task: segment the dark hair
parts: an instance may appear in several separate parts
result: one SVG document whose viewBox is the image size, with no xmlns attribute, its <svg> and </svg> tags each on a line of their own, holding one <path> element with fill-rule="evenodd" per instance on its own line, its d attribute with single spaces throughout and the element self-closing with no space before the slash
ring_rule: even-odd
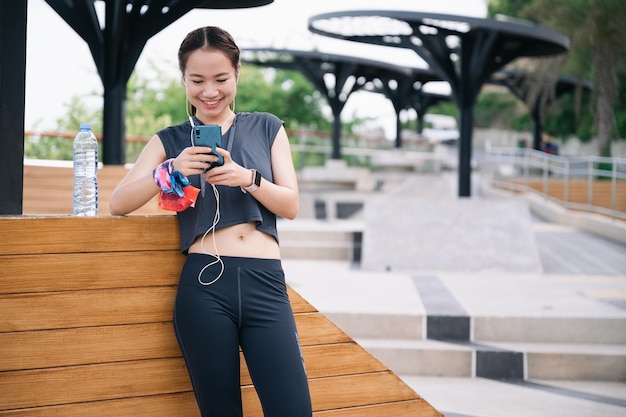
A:
<svg viewBox="0 0 626 417">
<path fill-rule="evenodd" d="M 179 47 L 178 54 L 179 69 L 184 76 L 188 57 L 191 53 L 199 49 L 213 49 L 221 51 L 228 56 L 233 66 L 236 70 L 238 66 L 240 57 L 240 50 L 231 35 L 220 27 L 208 26 L 200 28 L 188 33 Z"/>
</svg>

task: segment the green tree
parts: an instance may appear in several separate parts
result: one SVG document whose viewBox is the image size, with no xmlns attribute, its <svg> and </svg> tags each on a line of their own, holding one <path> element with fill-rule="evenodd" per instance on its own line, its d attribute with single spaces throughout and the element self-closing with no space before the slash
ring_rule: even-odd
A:
<svg viewBox="0 0 626 417">
<path fill-rule="evenodd" d="M 512 12 L 515 16 L 532 19 L 540 24 L 558 31 L 568 36 L 571 41 L 571 48 L 563 70 L 581 80 L 589 78 L 593 79 L 595 110 L 595 120 L 600 155 L 609 156 L 614 128 L 624 118 L 621 114 L 616 118 L 616 106 L 620 101 L 619 74 L 623 72 L 626 52 L 626 27 L 623 23 L 626 18 L 626 8 L 621 0 L 492 0 L 489 6 L 490 13 Z M 585 119 L 581 114 L 578 103 L 575 116 Z"/>
<path fill-rule="evenodd" d="M 102 112 L 97 105 L 102 105 L 102 95 L 96 92 L 94 92 L 85 97 L 74 96 L 64 106 L 66 110 L 65 116 L 56 120 L 57 128 L 56 130 L 60 132 L 78 132 L 81 123 L 91 123 L 93 132 L 102 132 Z M 72 160 L 73 154 L 72 140 L 66 137 L 36 136 L 25 137 L 25 148 L 24 153 L 26 158 L 57 160 Z"/>
<path fill-rule="evenodd" d="M 596 108 L 597 135 L 600 155 L 610 156 L 612 132 L 615 125 L 615 111 L 618 67 L 624 61 L 626 32 L 626 8 L 621 0 L 535 0 L 527 12 L 529 16 L 533 16 L 546 24 L 568 35 L 572 43 L 572 56 L 578 56 L 572 61 L 577 64 L 574 69 L 579 76 L 585 74 L 589 64 L 583 59 L 590 54 L 593 74 Z"/>
<path fill-rule="evenodd" d="M 514 113 L 517 99 L 511 93 L 500 93 L 484 91 L 478 97 L 474 112 L 474 122 L 476 127 L 481 127 L 485 128 L 492 127 L 505 127 Z"/>
<path fill-rule="evenodd" d="M 493 17 L 499 14 L 513 17 L 520 16 L 524 10 L 526 8 L 531 4 L 533 0 L 488 0 L 488 16 Z"/>
<path fill-rule="evenodd" d="M 241 71 L 241 76 L 236 99 L 236 111 L 265 111 L 275 114 L 285 121 L 286 127 L 291 129 L 304 128 L 315 130 L 330 130 L 330 123 L 323 115 L 322 108 L 326 104 L 325 99 L 309 82 L 302 74 L 296 71 L 282 70 L 245 65 Z"/>
</svg>

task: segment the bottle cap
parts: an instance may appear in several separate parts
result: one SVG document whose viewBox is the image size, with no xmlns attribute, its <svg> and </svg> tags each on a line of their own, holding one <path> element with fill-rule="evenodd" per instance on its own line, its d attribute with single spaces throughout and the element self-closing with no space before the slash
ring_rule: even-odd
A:
<svg viewBox="0 0 626 417">
<path fill-rule="evenodd" d="M 91 124 L 89 123 L 81 123 L 80 126 L 80 130 L 91 130 Z"/>
</svg>

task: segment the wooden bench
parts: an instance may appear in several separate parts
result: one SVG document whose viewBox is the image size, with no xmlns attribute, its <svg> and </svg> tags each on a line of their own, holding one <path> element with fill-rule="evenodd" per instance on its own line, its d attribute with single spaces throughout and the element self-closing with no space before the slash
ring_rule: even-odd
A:
<svg viewBox="0 0 626 417">
<path fill-rule="evenodd" d="M 178 276 L 184 257 L 180 252 L 176 218 L 172 216 L 144 216 L 83 218 L 70 216 L 18 216 L 0 218 L 0 312 L 0 416 L 31 417 L 125 416 L 140 417 L 199 416 L 183 360 L 176 342 L 171 319 Z M 293 290 L 288 288 L 308 372 L 315 416 L 352 417 L 389 416 L 442 416 L 433 407 Z M 246 417 L 263 415 L 243 358 L 241 382 Z"/>
</svg>

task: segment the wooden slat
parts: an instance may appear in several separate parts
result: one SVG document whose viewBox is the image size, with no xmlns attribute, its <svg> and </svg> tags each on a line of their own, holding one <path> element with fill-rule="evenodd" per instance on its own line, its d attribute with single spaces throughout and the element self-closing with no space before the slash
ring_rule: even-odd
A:
<svg viewBox="0 0 626 417">
<path fill-rule="evenodd" d="M 107 417 L 120 417 L 124 416 L 135 417 L 200 417 L 198 409 L 192 392 L 185 392 L 152 396 L 145 396 L 115 400 L 81 403 L 76 403 L 53 406 L 46 406 L 13 410 L 0 410 L 0 416 L 7 417 L 84 417 L 88 416 Z"/>
<path fill-rule="evenodd" d="M 185 258 L 178 250 L 167 251 L 143 251 L 125 253 L 122 257 L 118 252 L 21 255 L 10 255 L 2 258 L 3 277 L 0 281 L 0 294 L 59 291 L 71 291 L 91 289 L 124 288 L 146 286 L 177 285 L 179 277 Z M 141 270 L 141 274 L 128 272 Z"/>
<path fill-rule="evenodd" d="M 153 287 L 122 289 L 92 290 L 70 292 L 23 294 L 0 296 L 0 332 L 8 332 L 32 330 L 63 329 L 69 328 L 170 321 L 172 316 L 176 287 Z"/>
<path fill-rule="evenodd" d="M 74 367 L 33 370 L 5 373 L 0 373 L 0 410 L 104 400 L 189 391 L 191 386 L 183 358 L 164 358 L 162 359 L 92 365 Z"/>
<path fill-rule="evenodd" d="M 315 411 L 329 410 L 361 406 L 365 404 L 369 405 L 403 401 L 419 398 L 419 396 L 390 371 L 376 373 L 352 375 L 315 379 L 310 379 L 310 388 L 313 407 Z"/>
<path fill-rule="evenodd" d="M 6 371 L 27 370 L 126 361 L 175 357 L 181 356 L 171 321 L 162 323 L 155 323 L 53 330 L 20 332 L 0 333 L 0 372 Z"/>
<path fill-rule="evenodd" d="M 116 217 L 111 216 L 83 217 L 66 216 L 68 217 L 0 217 L 0 253 L 4 255 L 103 252 L 128 252 L 152 250 L 180 249 L 180 239 L 178 233 L 173 233 L 177 227 L 177 219 L 173 216 L 150 216 Z M 163 229 L 171 232 L 162 233 Z"/>
<path fill-rule="evenodd" d="M 378 404 L 322 411 L 312 413 L 314 417 L 380 417 L 384 416 L 403 417 L 441 417 L 441 414 L 434 409 L 424 399 L 415 399 L 411 400 L 382 404 Z"/>
</svg>

